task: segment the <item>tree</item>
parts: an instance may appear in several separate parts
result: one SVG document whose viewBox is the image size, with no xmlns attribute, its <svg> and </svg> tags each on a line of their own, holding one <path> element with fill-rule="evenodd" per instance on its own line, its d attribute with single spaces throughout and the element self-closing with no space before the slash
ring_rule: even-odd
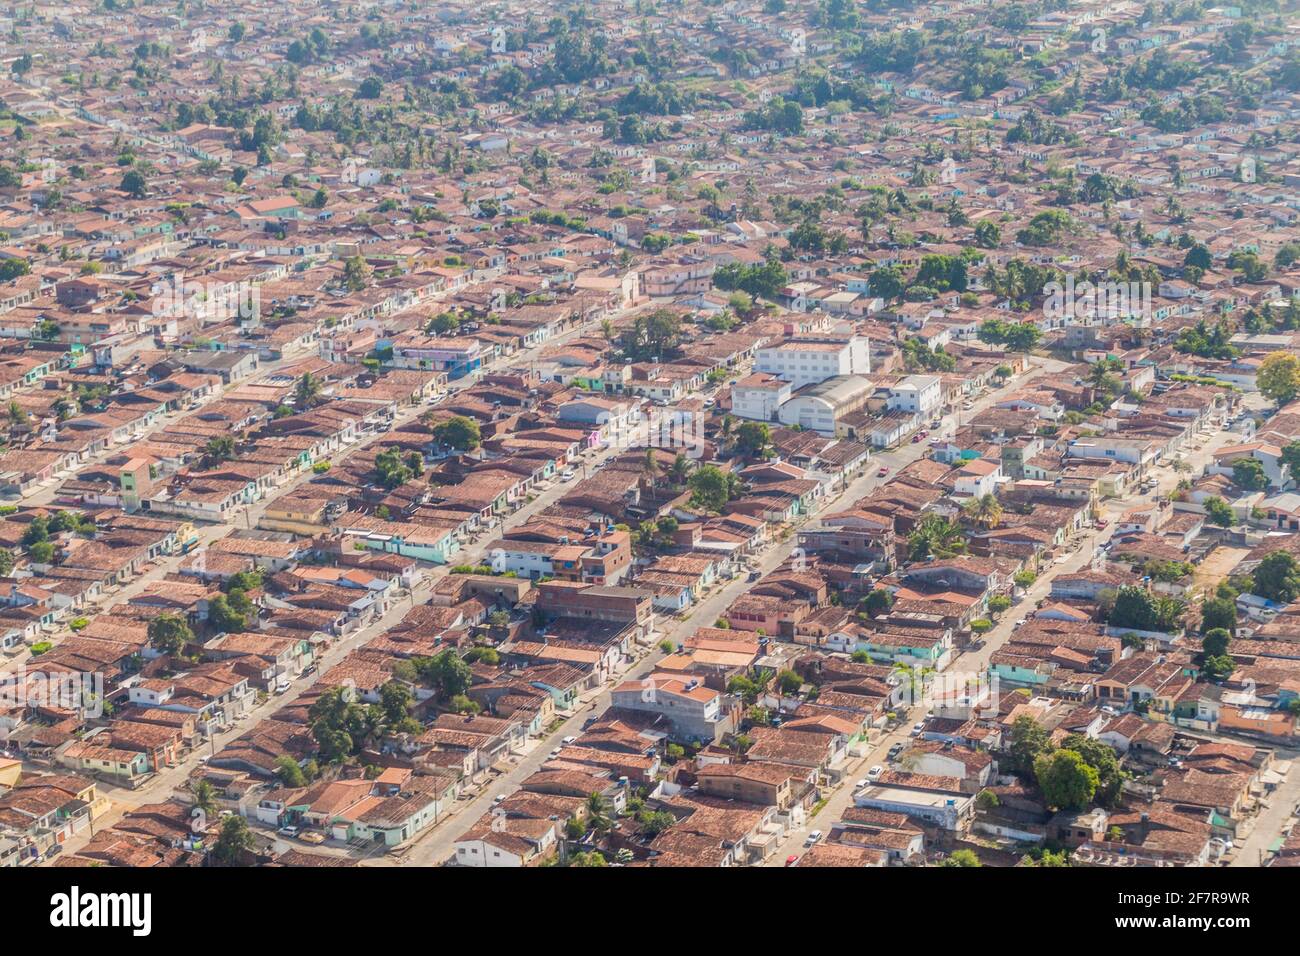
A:
<svg viewBox="0 0 1300 956">
<path fill-rule="evenodd" d="M 1253 574 L 1253 593 L 1272 601 L 1284 604 L 1288 604 L 1300 597 L 1300 565 L 1290 553 L 1278 550 L 1268 554 L 1262 560 Z"/>
<path fill-rule="evenodd" d="M 1217 627 L 1205 631 L 1202 641 L 1202 650 L 1206 657 L 1217 657 L 1227 654 L 1231 639 L 1231 632 L 1225 628 Z"/>
<path fill-rule="evenodd" d="M 1237 666 L 1235 660 L 1229 655 L 1205 656 L 1201 663 L 1201 673 L 1209 681 L 1219 683 L 1231 677 Z"/>
<path fill-rule="evenodd" d="M 1051 749 L 1050 737 L 1047 731 L 1030 715 L 1020 715 L 1012 724 L 1008 749 L 1010 759 L 1008 769 L 1017 774 L 1025 774 L 1031 772 L 1037 758 Z"/>
<path fill-rule="evenodd" d="M 412 472 L 404 460 L 400 449 L 393 446 L 378 453 L 375 458 L 375 470 L 374 475 L 376 483 L 389 490 L 399 487 L 412 477 Z"/>
<path fill-rule="evenodd" d="M 346 290 L 354 292 L 364 290 L 368 284 L 371 273 L 370 268 L 362 256 L 356 255 L 346 259 L 344 265 L 343 284 Z"/>
<path fill-rule="evenodd" d="M 1078 733 L 1068 735 L 1062 742 L 1062 748 L 1079 754 L 1087 765 L 1097 771 L 1098 781 L 1095 799 L 1104 805 L 1111 805 L 1118 798 L 1124 777 L 1115 749 L 1099 740 Z"/>
<path fill-rule="evenodd" d="M 383 83 L 379 78 L 371 76 L 362 81 L 358 89 L 357 96 L 358 98 L 371 100 L 379 98 L 383 89 Z"/>
<path fill-rule="evenodd" d="M 275 771 L 283 786 L 291 788 L 300 788 L 306 786 L 307 778 L 299 764 L 290 755 L 283 755 L 275 762 Z"/>
<path fill-rule="evenodd" d="M 160 652 L 174 656 L 180 654 L 186 646 L 194 641 L 194 634 L 184 618 L 176 614 L 163 612 L 149 622 L 147 633 L 151 646 Z"/>
<path fill-rule="evenodd" d="M 147 185 L 145 178 L 137 169 L 131 169 L 124 174 L 119 186 L 120 190 L 137 199 L 142 199 L 146 195 Z"/>
<path fill-rule="evenodd" d="M 1233 462 L 1233 480 L 1236 485 L 1246 491 L 1258 491 L 1267 489 L 1269 485 L 1269 480 L 1264 470 L 1262 462 L 1254 458 L 1240 458 Z"/>
<path fill-rule="evenodd" d="M 1085 761 L 1078 751 L 1063 748 L 1048 754 L 1040 755 L 1034 762 L 1035 777 L 1049 806 L 1069 810 L 1082 810 L 1088 807 L 1096 794 L 1099 782 L 1099 773 Z"/>
<path fill-rule="evenodd" d="M 765 423 L 748 421 L 739 426 L 735 432 L 735 443 L 738 450 L 745 455 L 757 458 L 766 458 L 771 439 L 770 427 Z"/>
<path fill-rule="evenodd" d="M 322 389 L 322 381 L 307 371 L 297 382 L 295 388 L 295 404 L 301 410 L 310 409 L 318 403 Z"/>
<path fill-rule="evenodd" d="M 479 425 L 475 420 L 462 416 L 454 416 L 436 425 L 433 431 L 434 438 L 442 445 L 462 451 L 471 451 L 479 447 L 481 436 Z"/>
<path fill-rule="evenodd" d="M 687 481 L 687 486 L 691 493 L 690 505 L 709 511 L 719 512 L 738 493 L 740 482 L 735 474 L 723 471 L 714 465 L 704 465 L 695 471 Z"/>
<path fill-rule="evenodd" d="M 1288 403 L 1300 395 L 1300 358 L 1290 352 L 1278 351 L 1270 354 L 1264 359 L 1259 368 L 1256 379 L 1258 390 L 1265 396 L 1280 406 Z"/>
<path fill-rule="evenodd" d="M 882 589 L 875 589 L 862 600 L 862 606 L 866 613 L 873 618 L 882 613 L 888 612 L 894 603 L 894 597 L 890 591 Z"/>
<path fill-rule="evenodd" d="M 969 499 L 963 506 L 963 513 L 979 527 L 990 529 L 995 528 L 1001 520 L 1003 512 L 1002 506 L 994 494 L 986 494 L 979 497 Z"/>
<path fill-rule="evenodd" d="M 228 435 L 213 437 L 205 444 L 202 465 L 206 468 L 210 468 L 216 465 L 233 459 L 235 454 L 235 441 L 233 437 Z"/>
<path fill-rule="evenodd" d="M 776 684 L 779 691 L 784 694 L 795 694 L 804 683 L 797 673 L 789 669 L 782 669 L 777 675 L 776 680 Z"/>
<path fill-rule="evenodd" d="M 1215 629 L 1224 629 L 1230 634 L 1236 631 L 1236 603 L 1228 598 L 1216 598 L 1205 601 L 1202 608 L 1202 621 L 1201 626 L 1203 634 Z"/>
<path fill-rule="evenodd" d="M 241 862 L 244 856 L 251 851 L 255 845 L 254 837 L 244 818 L 238 815 L 231 815 L 223 819 L 218 838 L 212 849 L 212 857 L 222 865 L 235 865 Z"/>
<path fill-rule="evenodd" d="M 932 557 L 940 559 L 948 558 L 966 551 L 966 542 L 960 525 L 936 513 L 929 513 L 924 516 L 908 537 L 909 556 L 912 561 L 920 561 Z"/>
<path fill-rule="evenodd" d="M 619 335 L 618 343 L 623 352 L 634 361 L 642 361 L 650 359 L 662 359 L 676 352 L 681 336 L 681 321 L 679 316 L 671 310 L 664 308 L 637 317 L 632 324 Z"/>
<path fill-rule="evenodd" d="M 28 555 L 33 563 L 45 565 L 50 564 L 53 560 L 55 552 L 55 548 L 53 543 L 49 541 L 40 541 L 32 544 L 28 548 Z"/>
<path fill-rule="evenodd" d="M 416 665 L 421 677 L 437 694 L 440 700 L 446 701 L 463 694 L 469 688 L 472 678 L 472 672 L 468 664 L 457 655 L 453 649 L 449 648 L 430 658 L 419 658 Z"/>
<path fill-rule="evenodd" d="M 975 853 L 969 849 L 958 849 L 947 856 L 941 864 L 942 867 L 961 868 L 975 868 L 983 866 Z"/>
<path fill-rule="evenodd" d="M 1209 496 L 1203 503 L 1208 519 L 1212 524 L 1222 527 L 1231 527 L 1235 520 L 1235 515 L 1231 507 L 1219 496 Z"/>
<path fill-rule="evenodd" d="M 7 548 L 0 547 L 0 577 L 6 577 L 12 572 L 15 562 L 13 553 Z"/>
<path fill-rule="evenodd" d="M 1109 616 L 1109 622 L 1113 627 L 1124 628 L 1140 631 L 1154 631 L 1157 627 L 1157 616 L 1154 599 L 1149 591 L 1139 586 L 1126 586 L 1118 590 L 1114 607 Z"/>
<path fill-rule="evenodd" d="M 408 718 L 409 710 L 414 702 L 414 696 L 406 684 L 396 680 L 390 680 L 380 688 L 380 705 L 384 712 L 385 718 L 390 725 L 397 725 L 402 723 Z"/>
<path fill-rule="evenodd" d="M 997 224 L 991 221 L 985 220 L 976 225 L 974 231 L 975 244 L 981 248 L 990 249 L 996 248 L 1001 242 L 1001 229 Z"/>
<path fill-rule="evenodd" d="M 245 614 L 233 607 L 230 599 L 227 595 L 221 594 L 209 600 L 208 622 L 217 632 L 232 633 L 242 632 L 248 626 Z"/>
</svg>

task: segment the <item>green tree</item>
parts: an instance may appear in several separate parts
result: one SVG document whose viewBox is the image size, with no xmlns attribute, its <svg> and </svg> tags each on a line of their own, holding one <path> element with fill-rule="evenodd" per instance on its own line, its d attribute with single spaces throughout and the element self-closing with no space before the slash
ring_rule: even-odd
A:
<svg viewBox="0 0 1300 956">
<path fill-rule="evenodd" d="M 1260 365 L 1256 378 L 1257 387 L 1262 394 L 1280 406 L 1288 403 L 1300 395 L 1300 359 L 1295 354 L 1285 351 L 1277 351 L 1269 354 Z"/>
<path fill-rule="evenodd" d="M 1126 628 L 1138 631 L 1153 631 L 1157 629 L 1157 616 L 1154 598 L 1145 588 L 1134 586 L 1125 586 L 1118 591 L 1109 619 L 1111 626 L 1119 628 Z"/>
<path fill-rule="evenodd" d="M 1212 599 L 1205 601 L 1202 607 L 1202 620 L 1201 627 L 1204 634 L 1215 629 L 1224 629 L 1230 634 L 1236 631 L 1236 607 L 1235 602 L 1229 599 L 1216 597 Z"/>
<path fill-rule="evenodd" d="M 941 867 L 960 868 L 973 868 L 983 866 L 973 850 L 962 848 L 951 853 L 940 863 Z"/>
<path fill-rule="evenodd" d="M 49 541 L 40 541 L 32 544 L 28 548 L 28 556 L 33 563 L 45 565 L 52 563 L 55 553 L 55 547 L 53 543 Z"/>
<path fill-rule="evenodd" d="M 1062 742 L 1062 749 L 1077 752 L 1087 765 L 1097 772 L 1098 778 L 1095 799 L 1100 803 L 1107 806 L 1113 805 L 1119 796 L 1124 777 L 1117 754 L 1113 748 L 1099 740 L 1078 733 L 1068 735 Z"/>
<path fill-rule="evenodd" d="M 1205 631 L 1202 641 L 1202 650 L 1206 657 L 1218 657 L 1226 654 L 1231 643 L 1231 631 L 1221 627 L 1215 627 Z"/>
<path fill-rule="evenodd" d="M 921 561 L 931 557 L 942 559 L 966 552 L 967 545 L 961 526 L 937 513 L 928 513 L 917 524 L 908 537 L 909 556 L 911 561 Z"/>
<path fill-rule="evenodd" d="M 436 425 L 433 431 L 434 439 L 444 446 L 461 451 L 471 451 L 479 447 L 481 436 L 479 425 L 475 420 L 462 416 L 454 416 Z"/>
<path fill-rule="evenodd" d="M 1290 553 L 1280 550 L 1269 553 L 1263 558 L 1253 574 L 1253 593 L 1272 601 L 1284 604 L 1288 604 L 1300 597 L 1300 566 Z"/>
<path fill-rule="evenodd" d="M 1231 527 L 1235 521 L 1235 515 L 1231 507 L 1220 497 L 1214 495 L 1206 498 L 1203 504 L 1208 519 L 1212 524 L 1222 527 Z"/>
<path fill-rule="evenodd" d="M 751 457 L 762 458 L 767 456 L 771 441 L 771 432 L 767 423 L 748 421 L 739 426 L 735 431 L 735 440 L 736 448 L 743 454 Z"/>
<path fill-rule="evenodd" d="M 212 857 L 220 864 L 229 866 L 241 863 L 245 855 L 251 852 L 255 844 L 253 835 L 243 817 L 238 815 L 231 815 L 223 819 L 218 838 L 212 849 Z"/>
<path fill-rule="evenodd" d="M 709 511 L 720 512 L 725 505 L 739 493 L 739 478 L 733 473 L 725 472 L 713 465 L 704 465 L 696 470 L 688 479 L 687 486 L 691 493 L 690 501 L 693 506 Z"/>
<path fill-rule="evenodd" d="M 307 782 L 306 776 L 296 760 L 287 754 L 277 758 L 275 765 L 275 771 L 283 786 L 291 788 L 300 788 L 306 786 Z"/>
<path fill-rule="evenodd" d="M 209 601 L 208 622 L 215 631 L 222 633 L 236 633 L 244 631 L 247 625 L 245 614 L 232 607 L 230 598 L 226 595 L 222 594 L 216 596 Z"/>
<path fill-rule="evenodd" d="M 1030 715 L 1021 715 L 1014 720 L 1009 735 L 1008 753 L 1009 757 L 1007 769 L 1018 774 L 1025 774 L 1032 771 L 1037 758 L 1051 749 L 1050 737 L 1047 731 Z"/>
<path fill-rule="evenodd" d="M 1233 480 L 1236 485 L 1246 491 L 1260 491 L 1268 488 L 1269 482 L 1261 461 L 1253 458 L 1240 458 L 1233 462 L 1232 469 Z"/>
<path fill-rule="evenodd" d="M 184 617 L 173 613 L 165 612 L 150 620 L 147 630 L 148 638 L 152 647 L 162 653 L 175 656 L 180 655 L 186 646 L 194 641 L 194 634 Z"/>
<path fill-rule="evenodd" d="M 1049 806 L 1070 810 L 1082 810 L 1088 807 L 1096 794 L 1099 782 L 1099 772 L 1089 765 L 1077 750 L 1060 749 L 1048 754 L 1041 754 L 1034 762 L 1035 777 Z"/>
<path fill-rule="evenodd" d="M 866 613 L 873 618 L 890 610 L 894 602 L 893 594 L 887 590 L 878 588 L 869 593 L 862 601 L 862 606 Z"/>
<path fill-rule="evenodd" d="M 119 186 L 120 190 L 137 199 L 141 199 L 145 197 L 147 190 L 147 183 L 141 172 L 134 168 L 125 173 Z"/>
</svg>

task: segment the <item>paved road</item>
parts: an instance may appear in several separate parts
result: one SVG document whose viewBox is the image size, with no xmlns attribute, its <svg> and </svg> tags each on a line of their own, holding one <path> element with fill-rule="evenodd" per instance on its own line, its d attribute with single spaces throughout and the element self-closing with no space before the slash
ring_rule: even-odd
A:
<svg viewBox="0 0 1300 956">
<path fill-rule="evenodd" d="M 328 648 L 319 659 L 316 672 L 297 681 L 288 693 L 270 697 L 230 728 L 201 743 L 182 763 L 160 772 L 135 791 L 101 782 L 99 790 L 112 801 L 113 807 L 94 824 L 97 831 L 112 825 L 137 806 L 166 799 L 177 788 L 183 786 L 202 755 L 214 753 L 256 724 L 296 701 L 323 673 L 370 640 L 398 624 L 416 602 L 423 603 L 435 582 L 448 573 L 446 568 L 433 568 L 417 586 L 414 594 L 396 600 L 381 617 Z M 271 502 L 313 476 L 309 470 L 274 490 L 267 498 L 243 509 L 247 516 L 233 515 L 231 522 L 202 526 L 197 529 L 202 545 L 228 535 L 234 527 L 254 525 Z M 159 559 L 145 574 L 104 598 L 100 603 L 120 603 L 177 568 L 183 556 L 173 555 Z M 536 495 L 533 500 L 502 521 L 502 528 L 513 528 L 560 498 L 568 486 L 557 483 Z M 595 326 L 594 322 L 572 329 L 539 346 L 513 354 L 497 364 L 495 370 L 533 361 L 545 350 Z M 337 464 L 358 450 L 386 438 L 386 432 L 367 435 L 331 459 Z M 459 559 L 471 564 L 484 557 L 490 537 L 463 548 Z M 426 405 L 402 408 L 394 425 L 402 424 L 428 410 Z M 89 831 L 66 843 L 64 853 L 74 853 L 90 839 Z M 617 453 L 617 448 L 588 454 L 589 465 Z M 469 387 L 475 383 L 468 379 L 451 384 L 451 392 Z M 8 665 L 18 666 L 19 660 Z"/>
<path fill-rule="evenodd" d="M 1174 490 L 1183 475 L 1170 466 L 1162 465 L 1152 471 L 1159 481 L 1158 489 L 1148 494 L 1133 494 L 1121 499 L 1108 499 L 1101 504 L 1102 517 L 1107 521 L 1107 528 L 1087 527 L 1076 539 L 1072 551 L 1043 570 L 1018 603 L 1004 613 L 987 634 L 983 648 L 958 651 L 948 669 L 948 673 L 985 674 L 992 656 L 1009 640 L 1019 621 L 1030 616 L 1038 601 L 1049 594 L 1052 581 L 1061 574 L 1074 573 L 1095 563 L 1099 548 L 1113 533 L 1116 518 L 1133 508 L 1152 502 Z M 887 753 L 895 743 L 909 739 L 910 722 L 905 720 L 897 730 L 874 741 L 869 752 L 854 763 L 839 785 L 825 795 L 826 805 L 802 827 L 794 829 L 763 865 L 782 866 L 788 857 L 799 853 L 809 832 L 817 828 L 828 834 L 831 826 L 852 803 L 857 781 L 872 765 L 887 766 Z M 1189 467 L 1188 474 L 1196 474 L 1209 461 L 1215 450 L 1240 438 L 1231 432 L 1206 431 L 1202 437 L 1189 444 L 1184 456 Z M 1296 789 L 1300 791 L 1300 774 L 1293 774 Z M 1060 362 L 1047 367 L 1048 372 L 1059 371 Z M 992 402 L 987 400 L 976 405 L 976 411 Z M 1025 383 L 1023 379 L 1015 383 L 1016 389 Z M 1287 806 L 1295 806 L 1293 798 Z M 1274 828 L 1279 828 L 1285 817 Z"/>
<path fill-rule="evenodd" d="M 521 782 L 545 764 L 551 749 L 544 740 L 469 801 L 418 840 L 402 859 L 387 857 L 366 861 L 375 865 L 439 865 L 453 854 L 454 844 L 490 809 L 494 797 L 515 791 Z M 876 477 L 879 467 L 888 467 L 890 477 L 906 465 L 921 458 L 929 449 L 925 443 L 909 444 L 876 455 L 861 475 L 826 500 L 820 511 L 827 514 L 854 502 L 888 479 Z M 710 626 L 732 602 L 748 590 L 751 584 L 742 576 L 717 589 L 694 607 L 684 620 L 670 619 L 656 639 L 669 638 L 674 645 L 682 642 L 701 626 Z M 586 719 L 602 713 L 611 705 L 608 687 L 582 700 L 582 706 L 548 737 L 554 739 L 578 733 Z M 1043 360 L 1043 365 L 1033 368 L 1006 386 L 979 398 L 970 414 L 991 406 L 996 400 L 1047 370 L 1054 372 L 1065 365 L 1054 360 Z M 797 544 L 797 536 L 791 534 L 783 541 L 770 544 L 757 563 L 764 575 L 776 569 L 790 557 Z M 655 647 L 620 676 L 620 680 L 639 679 L 651 673 L 664 654 Z M 953 420 L 950 416 L 943 427 L 949 428 Z"/>
<path fill-rule="evenodd" d="M 1228 865 L 1232 867 L 1257 867 L 1263 864 L 1274 844 L 1281 838 L 1283 829 L 1292 818 L 1292 812 L 1300 801 L 1300 773 L 1296 772 L 1296 759 L 1300 754 L 1293 750 L 1279 750 L 1276 756 L 1283 779 L 1275 791 L 1266 797 L 1264 808 L 1257 817 L 1249 836 L 1236 848 Z"/>
</svg>

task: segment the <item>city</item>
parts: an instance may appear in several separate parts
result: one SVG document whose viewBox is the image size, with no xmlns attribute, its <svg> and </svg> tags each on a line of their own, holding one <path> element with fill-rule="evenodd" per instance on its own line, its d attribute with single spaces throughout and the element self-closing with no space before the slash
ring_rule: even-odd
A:
<svg viewBox="0 0 1300 956">
<path fill-rule="evenodd" d="M 546 3 L 76 0 L 0 7 L 0 399 L 0 870 L 145 869 L 330 868 L 345 885 L 363 870 L 628 867 L 1234 869 L 1300 867 L 1300 85 L 1300 22 L 1294 2 L 807 0 L 598 0 Z"/>
</svg>

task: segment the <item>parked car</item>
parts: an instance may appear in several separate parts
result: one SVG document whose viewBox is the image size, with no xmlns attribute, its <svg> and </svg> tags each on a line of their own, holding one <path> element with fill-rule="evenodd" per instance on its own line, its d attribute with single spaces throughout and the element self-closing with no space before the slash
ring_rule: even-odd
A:
<svg viewBox="0 0 1300 956">
<path fill-rule="evenodd" d="M 886 467 L 881 467 L 877 472 L 877 477 L 886 477 L 889 473 L 889 469 Z"/>
<path fill-rule="evenodd" d="M 559 757 L 561 753 L 561 748 L 557 747 L 550 752 L 549 756 L 551 759 L 555 759 Z"/>
<path fill-rule="evenodd" d="M 1108 522 L 1104 519 L 1097 519 L 1096 524 L 1097 529 L 1103 529 L 1108 526 Z"/>
<path fill-rule="evenodd" d="M 805 846 L 811 846 L 820 841 L 823 835 L 822 831 L 818 830 L 813 830 L 808 835 L 805 841 Z"/>
<path fill-rule="evenodd" d="M 791 854 L 793 855 L 788 856 L 785 862 L 785 866 L 791 866 L 797 863 L 800 857 L 796 854 Z"/>
<path fill-rule="evenodd" d="M 867 778 L 862 778 L 857 781 L 855 787 L 856 790 L 861 790 L 868 786 L 871 781 Z"/>
<path fill-rule="evenodd" d="M 872 782 L 874 782 L 880 778 L 884 772 L 884 768 L 879 765 L 873 765 L 868 772 L 867 779 Z"/>
<path fill-rule="evenodd" d="M 322 834 L 315 831 L 307 831 L 299 834 L 298 839 L 302 842 L 312 845 L 319 845 L 325 843 L 326 837 Z"/>
<path fill-rule="evenodd" d="M 562 481 L 567 482 L 572 481 L 576 476 L 576 472 L 572 469 L 565 469 L 561 474 Z"/>
<path fill-rule="evenodd" d="M 892 761 L 905 749 L 905 745 L 901 742 L 897 742 L 891 747 L 888 753 L 888 759 Z"/>
<path fill-rule="evenodd" d="M 292 825 L 287 825 L 278 829 L 277 834 L 288 837 L 296 837 L 299 832 L 299 827 Z"/>
<path fill-rule="evenodd" d="M 924 728 L 924 722 L 918 722 L 913 725 L 908 736 L 916 737 L 920 735 Z"/>
<path fill-rule="evenodd" d="M 562 744 L 568 746 L 566 745 L 571 745 L 577 742 L 578 737 L 574 735 L 570 735 L 562 738 Z"/>
</svg>

